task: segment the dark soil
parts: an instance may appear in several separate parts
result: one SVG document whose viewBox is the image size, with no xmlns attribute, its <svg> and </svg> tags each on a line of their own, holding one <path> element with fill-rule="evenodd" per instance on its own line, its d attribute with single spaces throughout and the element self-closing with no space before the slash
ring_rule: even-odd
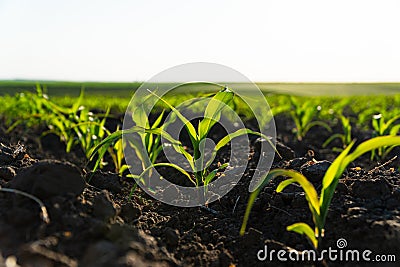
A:
<svg viewBox="0 0 400 267">
<path fill-rule="evenodd" d="M 242 237 L 239 233 L 249 194 L 248 189 L 251 175 L 255 170 L 259 139 L 252 138 L 251 157 L 245 175 L 229 193 L 207 207 L 181 208 L 160 203 L 138 189 L 131 200 L 129 195 L 133 182 L 128 178 L 104 171 L 97 171 L 88 184 L 84 181 L 89 175 L 84 156 L 77 148 L 73 153 L 65 154 L 63 145 L 56 136 L 49 135 L 39 140 L 42 130 L 18 128 L 10 134 L 0 131 L 0 187 L 5 188 L 15 188 L 31 194 L 43 201 L 49 212 L 50 223 L 46 224 L 41 216 L 39 204 L 26 197 L 7 192 L 0 192 L 0 267 L 15 260 L 22 266 L 302 266 L 306 265 L 353 266 L 364 266 L 366 262 L 297 262 L 259 261 L 256 254 L 266 245 L 269 249 L 283 249 L 310 250 L 311 246 L 304 237 L 286 230 L 286 226 L 296 222 L 306 222 L 312 224 L 311 217 L 304 195 L 299 187 L 290 186 L 282 193 L 275 193 L 276 186 L 283 178 L 278 178 L 265 187 L 254 205 L 246 234 Z M 370 249 L 374 254 L 394 254 L 400 260 L 400 176 L 398 159 L 380 167 L 385 162 L 372 162 L 365 156 L 348 168 L 338 185 L 328 217 L 322 247 L 337 249 L 336 240 L 346 238 L 349 249 Z M 330 135 L 323 128 L 314 127 L 302 142 L 295 141 L 292 131 L 294 126 L 290 120 L 279 115 L 276 119 L 278 148 L 284 159 L 276 158 L 273 166 L 295 169 L 308 175 L 316 188 L 320 188 L 322 175 L 337 154 L 328 149 L 321 149 L 322 142 Z M 357 129 L 353 134 L 360 141 L 370 138 L 371 134 Z M 386 263 L 378 266 L 399 266 L 394 263 Z M 399 149 L 393 151 L 391 156 L 400 155 Z M 225 152 L 218 159 L 226 162 Z M 313 157 L 319 163 L 310 164 Z M 378 265 L 375 261 L 367 266 Z"/>
</svg>

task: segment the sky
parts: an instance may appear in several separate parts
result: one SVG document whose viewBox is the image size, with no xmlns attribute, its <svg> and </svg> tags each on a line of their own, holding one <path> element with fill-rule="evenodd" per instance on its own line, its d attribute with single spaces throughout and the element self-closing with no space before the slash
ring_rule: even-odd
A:
<svg viewBox="0 0 400 267">
<path fill-rule="evenodd" d="M 248 1 L 208 0 L 197 1 L 191 0 L 96 1 L 24 0 L 0 0 L 0 79 L 66 80 L 87 81 L 144 81 L 169 67 L 192 62 L 209 62 L 222 64 L 241 72 L 253 81 L 284 82 L 400 82 L 400 0 L 337 0 L 333 1 L 311 0 Z"/>
</svg>

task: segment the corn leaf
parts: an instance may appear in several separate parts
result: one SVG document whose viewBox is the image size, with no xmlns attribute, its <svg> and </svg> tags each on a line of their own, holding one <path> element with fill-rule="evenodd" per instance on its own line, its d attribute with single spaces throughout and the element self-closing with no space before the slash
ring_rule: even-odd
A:
<svg viewBox="0 0 400 267">
<path fill-rule="evenodd" d="M 223 137 L 216 145 L 212 153 L 211 159 L 207 164 L 207 166 L 209 166 L 219 150 L 226 145 L 233 139 L 237 137 L 242 136 L 247 134 L 251 134 L 259 136 L 265 139 L 274 149 L 276 153 L 280 156 L 275 146 L 268 136 L 265 135 L 261 133 L 245 128 L 238 130 Z"/>
<path fill-rule="evenodd" d="M 231 102 L 234 96 L 234 93 L 228 89 L 225 89 L 218 92 L 215 96 L 211 98 L 208 104 L 204 113 L 204 118 L 199 124 L 198 131 L 199 137 L 199 141 L 205 138 L 214 124 L 219 121 L 223 108 Z"/>
<path fill-rule="evenodd" d="M 164 109 L 155 121 L 151 127 L 152 129 L 157 128 L 160 124 L 163 118 L 165 111 Z"/>
<path fill-rule="evenodd" d="M 398 134 L 400 130 L 400 124 L 398 125 L 396 125 L 392 127 L 389 134 L 393 136 L 398 135 Z"/>
<path fill-rule="evenodd" d="M 223 164 L 219 167 L 216 169 L 215 169 L 208 174 L 204 180 L 204 185 L 208 185 L 214 178 L 218 172 L 219 171 L 227 167 L 228 167 L 228 165 L 230 164 L 227 163 Z"/>
<path fill-rule="evenodd" d="M 400 115 L 396 116 L 395 116 L 385 123 L 382 130 L 382 133 L 386 133 L 386 132 L 394 122 L 396 122 L 399 118 L 400 120 Z"/>
<path fill-rule="evenodd" d="M 312 229 L 308 224 L 303 223 L 299 222 L 301 223 L 296 223 L 289 226 L 287 226 L 287 230 L 290 231 L 296 232 L 297 233 L 306 235 L 309 239 L 315 248 L 319 247 L 318 246 L 318 241 L 313 230 Z"/>
<path fill-rule="evenodd" d="M 335 139 L 339 138 L 340 139 L 344 139 L 342 138 L 343 136 L 343 135 L 338 133 L 336 134 L 331 135 L 323 144 L 322 147 L 325 148 Z"/>
<path fill-rule="evenodd" d="M 345 158 L 354 144 L 353 142 L 343 151 L 339 155 L 332 163 L 326 172 L 323 179 L 322 183 L 322 187 L 321 194 L 319 202 L 320 202 L 321 212 L 322 224 L 326 217 L 330 203 L 337 185 L 338 181 L 344 170 L 343 165 L 342 167 L 342 162 Z"/>
<path fill-rule="evenodd" d="M 166 104 L 182 122 L 187 130 L 191 139 L 192 143 L 196 143 L 198 139 L 197 133 L 196 130 L 189 120 L 188 120 L 173 106 L 153 92 L 149 90 L 148 91 L 155 96 L 160 100 Z"/>
<path fill-rule="evenodd" d="M 261 190 L 261 186 L 251 193 L 249 198 L 242 224 L 240 231 L 240 235 L 242 236 L 246 233 L 245 232 L 250 214 L 255 201 Z M 268 175 L 264 181 L 269 178 Z"/>
<path fill-rule="evenodd" d="M 330 132 L 332 132 L 332 130 L 330 126 L 328 124 L 321 121 L 315 121 L 311 122 L 306 125 L 305 126 L 303 130 L 303 136 L 306 135 L 306 134 L 311 128 L 316 126 L 320 126 L 324 128 Z"/>
<path fill-rule="evenodd" d="M 285 187 L 291 184 L 296 182 L 297 183 L 301 186 L 305 193 L 310 206 L 319 216 L 320 212 L 320 208 L 319 204 L 318 195 L 313 185 L 307 179 L 307 178 L 297 171 L 280 169 L 276 169 L 271 171 L 273 173 L 274 177 L 279 176 L 287 176 L 291 178 L 289 179 L 284 181 L 279 184 L 276 190 L 277 192 L 281 192 Z"/>
<path fill-rule="evenodd" d="M 172 163 L 155 163 L 148 167 L 144 170 L 143 171 L 139 176 L 140 178 L 144 178 L 142 177 L 153 168 L 158 167 L 171 167 L 177 170 L 187 177 L 188 177 L 191 182 L 195 185 L 196 185 L 196 183 L 192 178 L 189 173 L 184 170 L 184 169 L 177 165 Z"/>
<path fill-rule="evenodd" d="M 344 166 L 346 166 L 353 161 L 365 153 L 378 148 L 386 146 L 399 146 L 400 144 L 400 136 L 383 136 L 379 137 L 376 137 L 366 141 L 362 143 L 350 154 L 345 158 L 343 162 Z"/>
<path fill-rule="evenodd" d="M 246 209 L 244 217 L 240 231 L 240 235 L 244 235 L 248 221 L 252 207 L 253 207 L 254 203 L 262 188 L 266 185 L 274 178 L 280 175 L 280 169 L 276 169 L 278 170 L 273 170 L 268 173 L 260 182 L 260 183 L 256 188 L 250 195 Z"/>
</svg>

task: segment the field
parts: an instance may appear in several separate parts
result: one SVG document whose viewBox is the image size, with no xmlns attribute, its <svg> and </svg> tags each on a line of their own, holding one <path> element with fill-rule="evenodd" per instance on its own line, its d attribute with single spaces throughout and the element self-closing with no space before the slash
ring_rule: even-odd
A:
<svg viewBox="0 0 400 267">
<path fill-rule="evenodd" d="M 29 81 L 1 81 L 0 88 L 0 264 L 15 257 L 20 266 L 289 266 L 262 251 L 264 259 L 260 259 L 260 250 L 292 252 L 306 259 L 290 266 L 355 266 L 355 260 L 340 261 L 321 256 L 327 248 L 371 250 L 370 260 L 387 259 L 386 266 L 395 266 L 400 257 L 400 146 L 400 84 L 281 84 L 259 83 L 274 117 L 268 112 L 262 113 L 262 124 L 255 118 L 250 107 L 230 90 L 186 90 L 160 98 L 155 91 L 150 92 L 135 108 L 153 99 L 156 104 L 148 116 L 127 106 L 139 83 L 103 83 L 41 82 L 41 86 Z M 239 169 L 243 169 L 238 181 L 226 194 L 220 192 L 229 184 L 214 185 L 236 175 Z M 189 102 L 186 113 L 174 110 L 182 102 L 201 96 L 204 101 Z M 178 207 L 163 202 L 188 203 L 193 200 L 205 200 L 198 205 Z M 262 179 L 251 194 L 248 189 L 257 172 Z M 227 110 L 229 106 L 245 125 L 239 129 L 234 118 Z M 235 130 L 232 134 L 220 125 L 225 117 Z M 188 196 L 182 186 L 200 190 L 196 197 Z M 130 126 L 122 131 L 122 125 L 127 107 Z M 167 131 L 176 124 L 184 128 L 176 135 Z M 265 135 L 263 129 L 275 128 L 276 135 Z M 218 144 L 207 151 L 206 139 Z M 272 164 L 270 170 L 260 175 L 264 165 Z M 179 158 L 179 162 L 171 162 L 168 152 Z M 246 160 L 231 155 L 237 149 Z M 174 183 L 164 188 L 158 181 Z M 185 118 L 191 114 L 199 115 L 196 119 Z M 264 108 L 260 100 L 254 109 Z M 129 147 L 133 154 L 122 153 Z M 136 136 L 132 140 L 121 137 Z"/>
<path fill-rule="evenodd" d="M 35 91 L 36 84 L 38 83 L 47 88 L 50 95 L 57 96 L 78 96 L 82 87 L 84 87 L 89 95 L 111 95 L 121 97 L 129 97 L 133 90 L 137 89 L 142 84 L 139 82 L 72 82 L 50 81 L 40 81 L 8 80 L 0 81 L 0 95 L 9 94 L 13 94 L 17 91 Z M 337 95 L 350 95 L 391 94 L 399 94 L 400 87 L 400 83 L 257 83 L 257 85 L 262 91 L 280 94 L 285 94 L 306 95 L 310 96 L 315 95 Z"/>
</svg>

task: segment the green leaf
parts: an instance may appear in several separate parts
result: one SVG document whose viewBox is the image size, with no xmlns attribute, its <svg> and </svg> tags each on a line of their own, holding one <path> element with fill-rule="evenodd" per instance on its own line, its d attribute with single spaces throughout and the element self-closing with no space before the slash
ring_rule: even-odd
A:
<svg viewBox="0 0 400 267">
<path fill-rule="evenodd" d="M 166 104 L 177 116 L 182 122 L 187 130 L 189 135 L 192 142 L 192 143 L 196 143 L 198 139 L 197 133 L 194 127 L 190 122 L 190 121 L 185 118 L 178 110 L 162 98 L 153 92 L 149 90 L 148 90 L 151 94 L 155 96 L 160 100 Z"/>
<path fill-rule="evenodd" d="M 145 128 L 150 128 L 147 114 L 146 113 L 143 104 L 142 104 L 137 107 L 136 107 L 132 113 L 132 119 L 138 127 L 139 126 Z"/>
<path fill-rule="evenodd" d="M 346 149 L 342 151 L 339 155 L 332 163 L 326 172 L 323 179 L 322 184 L 322 188 L 319 202 L 320 202 L 321 213 L 322 223 L 323 225 L 327 214 L 329 206 L 338 182 L 338 180 L 342 174 L 345 168 L 343 168 L 342 162 L 347 155 L 354 144 L 353 141 Z"/>
<path fill-rule="evenodd" d="M 346 166 L 357 158 L 364 154 L 365 153 L 378 148 L 386 146 L 399 146 L 400 144 L 400 136 L 383 136 L 379 137 L 376 137 L 366 141 L 362 143 L 349 155 L 344 159 L 343 164 Z"/>
<path fill-rule="evenodd" d="M 383 118 L 375 119 L 373 116 L 372 123 L 373 128 L 378 134 L 382 135 L 381 134 L 380 128 L 378 122 L 379 121 Z"/>
<path fill-rule="evenodd" d="M 400 124 L 398 125 L 396 125 L 392 127 L 389 134 L 393 136 L 399 135 L 398 134 L 400 130 Z"/>
<path fill-rule="evenodd" d="M 259 188 L 252 192 L 250 195 L 243 220 L 242 225 L 240 230 L 240 234 L 242 237 L 245 233 L 245 232 L 250 214 L 250 213 L 255 201 L 261 190 L 261 187 L 259 187 Z M 268 177 L 267 175 L 266 180 Z"/>
<path fill-rule="evenodd" d="M 330 132 L 332 132 L 332 130 L 330 126 L 326 123 L 321 121 L 314 121 L 309 123 L 304 127 L 303 132 L 303 136 L 305 136 L 308 131 L 313 127 L 318 126 L 320 126 L 324 128 Z"/>
<path fill-rule="evenodd" d="M 118 171 L 119 175 L 122 176 L 125 171 L 129 169 L 130 166 L 125 164 L 123 165 L 122 165 Z"/>
<path fill-rule="evenodd" d="M 204 184 L 205 186 L 209 184 L 214 178 L 218 172 L 218 169 L 215 169 L 209 173 L 204 180 Z"/>
<path fill-rule="evenodd" d="M 88 154 L 89 161 L 92 161 L 95 155 L 98 154 L 98 159 L 95 163 L 95 166 L 93 167 L 93 171 L 97 170 L 97 169 L 100 165 L 102 159 L 106 153 L 109 147 L 112 147 L 114 143 L 121 139 L 122 137 L 123 132 L 122 130 L 118 130 L 105 138 L 98 144 L 89 151 Z"/>
<path fill-rule="evenodd" d="M 320 213 L 320 208 L 319 204 L 318 195 L 313 185 L 307 179 L 307 178 L 297 171 L 280 169 L 275 169 L 270 172 L 271 174 L 272 172 L 274 177 L 279 176 L 287 176 L 291 178 L 289 179 L 284 181 L 279 184 L 277 189 L 276 190 L 277 192 L 281 192 L 285 187 L 291 184 L 296 182 L 297 183 L 301 186 L 304 191 L 306 195 L 306 197 L 311 207 L 316 211 L 317 215 L 321 214 Z"/>
<path fill-rule="evenodd" d="M 338 133 L 336 134 L 334 134 L 331 136 L 323 143 L 322 147 L 325 148 L 326 148 L 328 144 L 332 142 L 333 140 L 338 138 L 342 140 L 343 140 L 343 135 Z"/>
<path fill-rule="evenodd" d="M 321 224 L 324 225 L 328 210 L 330 204 L 339 179 L 345 170 L 348 165 L 353 161 L 365 153 L 378 148 L 386 146 L 391 146 L 400 145 L 400 136 L 385 136 L 373 138 L 362 143 L 350 154 L 348 153 L 354 144 L 353 142 L 336 158 L 328 169 L 323 179 L 322 183 L 323 187 L 321 191 L 320 203 L 321 209 Z"/>
<path fill-rule="evenodd" d="M 214 178 L 218 172 L 219 171 L 227 167 L 228 167 L 228 165 L 230 164 L 227 163 L 223 164 L 219 167 L 216 169 L 215 169 L 208 174 L 204 180 L 204 185 L 208 185 Z"/>
<path fill-rule="evenodd" d="M 305 102 L 303 106 L 301 111 L 303 115 L 301 117 L 301 123 L 303 127 L 308 127 L 306 126 L 310 123 L 314 116 L 317 110 L 315 105 L 310 102 Z"/>
<path fill-rule="evenodd" d="M 290 231 L 292 231 L 303 235 L 303 234 L 307 236 L 311 242 L 313 244 L 314 248 L 318 248 L 318 241 L 316 237 L 314 232 L 310 226 L 304 223 L 300 222 L 301 223 L 296 223 L 289 226 L 287 226 L 287 230 Z"/>
<path fill-rule="evenodd" d="M 340 174 L 340 176 L 344 169 L 342 167 L 342 162 L 343 160 L 347 155 L 354 144 L 354 142 L 352 142 L 332 163 L 328 169 L 325 174 L 322 182 L 323 188 L 324 189 L 328 188 L 339 174 Z"/>
<path fill-rule="evenodd" d="M 68 113 L 78 114 L 77 113 L 78 111 L 84 98 L 84 87 L 82 87 L 80 93 L 80 94 L 77 100 L 75 101 L 70 110 Z"/>
<path fill-rule="evenodd" d="M 382 128 L 383 128 L 382 131 L 383 134 L 386 134 L 387 130 L 389 129 L 391 125 L 399 119 L 400 119 L 400 115 L 396 116 L 395 116 L 385 123 Z"/>
<path fill-rule="evenodd" d="M 228 89 L 225 89 L 218 92 L 215 96 L 211 98 L 208 104 L 204 113 L 204 118 L 199 124 L 199 128 L 198 132 L 199 136 L 199 140 L 204 139 L 208 134 L 213 125 L 218 121 L 219 121 L 222 110 L 231 102 L 234 96 L 234 93 Z"/>
<path fill-rule="evenodd" d="M 171 167 L 177 170 L 183 174 L 187 177 L 188 177 L 191 182 L 195 185 L 196 185 L 196 183 L 192 178 L 189 173 L 184 170 L 184 169 L 177 165 L 172 163 L 155 163 L 157 164 L 153 164 L 145 169 L 140 175 L 141 179 L 144 175 L 144 174 L 151 170 L 152 168 L 159 167 Z"/>
<path fill-rule="evenodd" d="M 250 195 L 248 202 L 240 231 L 240 235 L 244 235 L 248 221 L 251 211 L 252 208 L 257 197 L 261 191 L 264 186 L 266 185 L 274 178 L 281 175 L 281 169 L 276 169 L 271 171 L 262 179 L 260 183 L 256 188 Z"/>
<path fill-rule="evenodd" d="M 292 179 L 287 179 L 279 183 L 278 188 L 277 186 L 276 192 L 280 193 L 281 192 L 285 189 L 284 188 L 288 187 L 287 186 L 296 182 L 296 180 Z"/>
<path fill-rule="evenodd" d="M 151 127 L 152 129 L 157 128 L 160 124 L 163 118 L 165 111 L 164 109 L 155 121 Z"/>
<path fill-rule="evenodd" d="M 211 159 L 208 161 L 206 166 L 209 166 L 212 162 L 216 155 L 219 150 L 226 145 L 233 139 L 237 137 L 242 136 L 247 134 L 251 134 L 259 136 L 265 139 L 274 149 L 276 153 L 280 156 L 275 146 L 272 142 L 269 137 L 261 133 L 245 128 L 238 130 L 223 137 L 216 145 L 212 153 Z"/>
</svg>

